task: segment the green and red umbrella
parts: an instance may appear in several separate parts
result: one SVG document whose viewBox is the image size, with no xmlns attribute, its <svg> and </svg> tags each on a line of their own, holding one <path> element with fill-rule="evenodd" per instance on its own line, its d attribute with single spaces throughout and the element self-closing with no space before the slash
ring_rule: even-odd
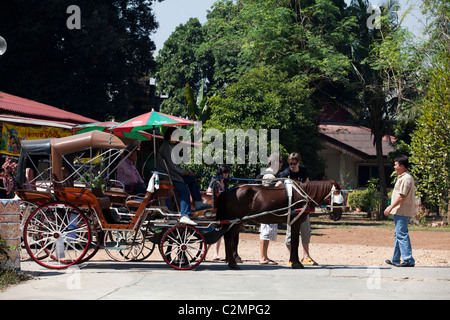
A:
<svg viewBox="0 0 450 320">
<path fill-rule="evenodd" d="M 190 125 L 195 123 L 190 120 L 158 112 L 152 110 L 152 111 L 128 120 L 112 127 L 108 129 L 113 132 L 117 132 L 121 131 L 126 132 L 135 132 L 141 130 L 153 129 L 157 127 L 168 126 L 173 126 Z"/>
<path fill-rule="evenodd" d="M 104 132 L 111 132 L 110 128 L 119 124 L 118 122 L 110 121 L 105 121 L 107 122 L 102 122 L 90 123 L 76 126 L 72 128 L 73 133 L 79 134 L 96 130 Z M 118 131 L 114 132 L 114 135 L 120 137 L 143 141 L 148 141 L 152 140 L 153 135 L 147 132 L 138 130 L 140 131 L 127 132 L 129 131 Z M 162 138 L 161 136 L 156 138 Z"/>
<path fill-rule="evenodd" d="M 105 122 L 97 122 L 74 126 L 72 129 L 73 132 L 78 134 L 86 132 L 95 131 L 93 130 L 104 131 L 108 131 L 109 128 L 118 125 L 118 123 L 113 121 L 107 121 Z"/>
<path fill-rule="evenodd" d="M 119 124 L 108 129 L 114 134 L 118 134 L 120 133 L 124 134 L 128 132 L 130 134 L 144 130 L 153 129 L 153 142 L 155 162 L 156 163 L 156 138 L 154 130 L 156 127 L 169 126 L 176 126 L 189 125 L 194 124 L 194 121 L 158 112 L 157 112 L 152 109 L 152 111 L 133 118 Z"/>
</svg>

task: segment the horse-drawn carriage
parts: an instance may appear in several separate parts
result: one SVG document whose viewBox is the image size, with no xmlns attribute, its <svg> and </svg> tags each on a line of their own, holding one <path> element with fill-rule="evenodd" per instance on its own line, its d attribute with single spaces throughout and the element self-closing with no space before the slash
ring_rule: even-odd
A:
<svg viewBox="0 0 450 320">
<path fill-rule="evenodd" d="M 18 169 L 16 194 L 20 197 L 23 210 L 23 233 L 24 245 L 31 258 L 44 267 L 59 269 L 89 260 L 102 248 L 110 257 L 119 261 L 142 260 L 148 257 L 157 245 L 164 261 L 175 269 L 192 269 L 202 262 L 207 252 L 207 245 L 214 243 L 223 235 L 236 228 L 247 219 L 257 220 L 269 216 L 291 220 L 300 224 L 306 215 L 298 219 L 304 212 L 295 208 L 305 208 L 307 203 L 313 199 L 295 183 L 292 189 L 281 187 L 277 192 L 282 198 L 278 207 L 260 205 L 257 212 L 250 212 L 237 216 L 230 213 L 229 206 L 231 199 L 239 200 L 236 194 L 225 192 L 216 199 L 216 192 L 212 196 L 213 208 L 192 213 L 196 226 L 180 224 L 174 188 L 170 181 L 159 179 L 159 172 L 153 172 L 146 195 L 134 196 L 127 193 L 113 179 L 120 163 L 139 146 L 139 141 L 128 142 L 108 133 L 93 131 L 59 139 L 27 141 L 23 143 Z M 226 236 L 227 256 L 231 244 Z M 233 209 L 244 207 L 238 202 Z M 241 201 L 256 201 L 252 197 Z M 216 212 L 219 208 L 220 214 L 216 217 Z M 331 192 L 331 184 L 326 191 Z M 264 190 L 262 186 L 252 186 Z M 247 188 L 236 188 L 243 191 Z"/>
<path fill-rule="evenodd" d="M 114 187 L 113 178 L 118 165 L 139 146 L 139 141 L 127 143 L 115 136 L 97 131 L 86 133 L 58 139 L 29 141 L 24 143 L 18 168 L 16 193 L 20 197 L 24 215 L 23 224 L 24 244 L 29 255 L 39 264 L 49 268 L 65 268 L 76 263 L 87 261 L 95 255 L 100 248 L 105 249 L 109 256 L 118 261 L 143 260 L 151 254 L 157 243 L 163 258 L 170 266 L 179 269 L 191 269 L 200 263 L 205 257 L 207 244 L 216 241 L 210 234 L 215 224 L 213 209 L 196 212 L 197 227 L 178 224 L 178 213 L 166 205 L 174 196 L 173 186 L 161 180 L 160 184 L 153 187 L 153 191 L 141 196 L 133 196 L 127 193 L 121 188 Z M 157 172 L 151 180 L 156 181 Z"/>
</svg>

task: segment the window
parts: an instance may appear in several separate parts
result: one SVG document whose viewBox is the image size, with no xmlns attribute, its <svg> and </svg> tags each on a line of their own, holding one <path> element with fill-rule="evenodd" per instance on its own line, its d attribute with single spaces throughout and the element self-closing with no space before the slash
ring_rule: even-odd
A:
<svg viewBox="0 0 450 320">
<path fill-rule="evenodd" d="M 366 165 L 360 164 L 358 167 L 358 187 L 365 187 L 367 184 L 370 178 L 378 178 L 379 180 L 379 174 L 377 165 Z M 393 187 L 390 176 L 393 170 L 394 169 L 388 166 L 385 166 L 385 175 L 387 187 Z"/>
</svg>

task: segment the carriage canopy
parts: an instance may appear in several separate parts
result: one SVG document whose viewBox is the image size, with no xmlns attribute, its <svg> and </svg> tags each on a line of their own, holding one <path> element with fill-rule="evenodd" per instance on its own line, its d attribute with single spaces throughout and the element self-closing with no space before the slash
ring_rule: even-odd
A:
<svg viewBox="0 0 450 320">
<path fill-rule="evenodd" d="M 45 166 L 48 170 L 50 166 L 51 144 L 51 139 L 42 139 L 40 140 L 25 140 L 21 142 L 21 151 L 18 165 L 16 178 L 16 182 L 18 189 L 24 188 L 24 185 L 26 181 L 26 168 L 31 168 L 35 172 L 41 172 L 42 176 L 38 180 L 46 180 L 46 176 L 48 178 L 48 173 L 43 173 Z"/>
<path fill-rule="evenodd" d="M 62 181 L 67 178 L 68 172 L 62 172 L 68 170 L 71 176 L 74 172 L 78 172 L 78 176 L 81 176 L 80 172 L 82 167 L 88 167 L 92 171 L 93 166 L 98 162 L 104 165 L 103 161 L 107 158 L 108 162 L 107 166 L 111 163 L 119 159 L 124 149 L 130 151 L 136 149 L 141 142 L 137 140 L 129 144 L 123 141 L 119 138 L 109 133 L 97 131 L 89 132 L 53 140 L 51 142 L 52 164 L 52 174 L 55 181 Z M 96 168 L 96 175 L 99 171 L 104 171 L 106 168 Z M 81 159 L 90 159 L 85 163 Z M 73 167 L 76 161 L 78 168 Z M 112 154 L 115 149 L 116 153 Z"/>
</svg>

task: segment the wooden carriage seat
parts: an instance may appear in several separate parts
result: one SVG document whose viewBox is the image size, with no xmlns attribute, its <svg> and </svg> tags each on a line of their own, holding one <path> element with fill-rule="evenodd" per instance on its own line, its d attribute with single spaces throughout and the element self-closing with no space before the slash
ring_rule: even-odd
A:
<svg viewBox="0 0 450 320">
<path fill-rule="evenodd" d="M 112 204 L 117 205 L 125 205 L 126 199 L 130 196 L 127 192 L 112 190 L 108 190 L 104 191 L 105 196 L 109 197 L 110 200 Z"/>
<path fill-rule="evenodd" d="M 46 191 L 28 190 L 24 189 L 20 189 L 15 191 L 17 195 L 20 199 L 25 201 L 29 201 L 33 203 L 42 204 L 47 202 L 51 202 L 56 200 L 55 196 L 50 192 Z"/>
<path fill-rule="evenodd" d="M 109 209 L 111 205 L 111 201 L 109 197 L 105 195 L 101 189 L 99 188 L 92 188 L 92 192 L 95 196 L 99 204 L 102 209 Z"/>
</svg>

